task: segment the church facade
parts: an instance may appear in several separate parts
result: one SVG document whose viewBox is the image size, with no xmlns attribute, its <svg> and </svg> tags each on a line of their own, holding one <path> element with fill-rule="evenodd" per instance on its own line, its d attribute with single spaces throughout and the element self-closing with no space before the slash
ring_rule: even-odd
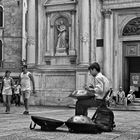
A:
<svg viewBox="0 0 140 140">
<path fill-rule="evenodd" d="M 6 69 L 11 69 L 13 77 L 17 78 L 20 71 L 20 65 L 23 61 L 27 63 L 29 69 L 33 74 L 38 97 L 31 96 L 31 104 L 44 105 L 69 105 L 75 102 L 67 97 L 70 93 L 77 89 L 82 89 L 87 80 L 88 74 L 88 66 L 93 62 L 98 62 L 101 66 L 102 73 L 107 76 L 110 81 L 112 87 L 116 92 L 121 85 L 127 93 L 133 86 L 137 92 L 137 97 L 139 97 L 140 77 L 140 0 L 8 0 L 1 0 L 0 5 L 2 16 L 0 15 L 3 20 L 3 25 L 0 29 L 1 53 L 0 57 L 1 61 L 0 75 L 1 77 Z"/>
</svg>

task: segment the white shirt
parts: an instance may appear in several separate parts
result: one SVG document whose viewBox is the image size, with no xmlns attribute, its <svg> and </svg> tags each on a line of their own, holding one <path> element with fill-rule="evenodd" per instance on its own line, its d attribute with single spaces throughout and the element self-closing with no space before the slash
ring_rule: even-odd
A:
<svg viewBox="0 0 140 140">
<path fill-rule="evenodd" d="M 19 94 L 20 92 L 20 85 L 18 85 L 15 89 L 14 94 Z"/>
<path fill-rule="evenodd" d="M 109 86 L 109 81 L 105 76 L 100 73 L 99 73 L 94 77 L 90 74 L 88 78 L 88 83 L 87 84 L 88 86 L 92 85 L 93 86 L 95 91 L 95 95 L 97 99 L 103 99 L 103 97 L 104 97 L 106 92 L 108 91 L 110 87 Z"/>
<path fill-rule="evenodd" d="M 12 95 L 11 81 L 13 79 L 11 77 L 7 78 L 6 77 L 2 80 L 5 80 L 3 81 L 4 83 L 2 92 L 3 96 L 4 94 L 7 95 Z"/>
<path fill-rule="evenodd" d="M 30 72 L 25 73 L 24 75 L 23 71 L 20 75 L 21 81 L 20 85 L 21 83 L 21 91 L 31 90 L 31 81 L 29 76 Z"/>
</svg>

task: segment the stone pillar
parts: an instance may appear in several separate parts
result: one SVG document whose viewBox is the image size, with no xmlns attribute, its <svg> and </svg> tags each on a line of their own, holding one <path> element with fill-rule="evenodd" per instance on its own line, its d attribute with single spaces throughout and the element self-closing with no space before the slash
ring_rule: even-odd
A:
<svg viewBox="0 0 140 140">
<path fill-rule="evenodd" d="M 89 11 L 89 0 L 81 0 L 81 6 L 80 4 L 81 8 L 81 15 L 80 19 L 79 19 L 81 23 L 80 30 L 80 65 L 88 65 L 89 63 L 89 14 L 90 16 Z"/>
<path fill-rule="evenodd" d="M 28 38 L 27 43 L 28 43 L 27 46 L 27 64 L 32 66 L 35 65 L 35 0 L 28 0 L 28 36 L 27 36 Z"/>
<path fill-rule="evenodd" d="M 112 51 L 111 46 L 111 33 L 110 26 L 111 26 L 110 22 L 111 10 L 105 9 L 104 11 L 103 9 L 104 19 L 105 17 L 104 22 L 104 55 L 103 64 L 104 68 L 103 66 L 104 73 L 108 78 L 111 82 L 111 74 L 112 76 L 111 71 L 112 67 L 111 66 L 111 61 L 112 63 L 111 58 L 112 58 L 111 55 L 111 49 Z"/>
<path fill-rule="evenodd" d="M 69 35 L 70 38 L 68 39 L 72 41 L 69 41 L 69 47 L 70 45 L 69 51 L 69 55 L 75 55 L 75 11 L 71 11 L 72 20 L 71 27 L 69 27 L 69 32 L 70 30 Z"/>
<path fill-rule="evenodd" d="M 26 47 L 27 43 L 27 29 L 26 31 L 27 27 L 26 22 L 27 18 L 26 20 L 27 12 L 27 2 L 28 1 L 24 0 L 22 2 L 22 10 L 23 8 L 22 17 L 22 60 L 26 60 L 26 56 L 27 56 L 26 52 L 27 46 Z"/>
</svg>

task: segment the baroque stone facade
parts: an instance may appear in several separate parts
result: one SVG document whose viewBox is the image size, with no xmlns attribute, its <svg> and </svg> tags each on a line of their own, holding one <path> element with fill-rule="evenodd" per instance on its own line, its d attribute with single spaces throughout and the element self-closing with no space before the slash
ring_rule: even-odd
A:
<svg viewBox="0 0 140 140">
<path fill-rule="evenodd" d="M 3 0 L 0 4 L 5 8 L 4 21 L 4 27 L 0 29 L 1 31 L 1 39 L 3 43 L 3 58 L 5 67 L 1 68 L 1 76 L 7 65 L 14 64 L 13 68 L 15 77 L 19 73 L 20 63 L 21 60 L 26 60 L 30 71 L 32 72 L 35 78 L 35 85 L 38 93 L 38 97 L 31 97 L 31 104 L 48 105 L 69 105 L 76 102 L 66 97 L 76 89 L 82 89 L 87 80 L 88 73 L 87 68 L 93 62 L 97 61 L 101 66 L 102 73 L 106 75 L 110 81 L 110 85 L 116 92 L 121 85 L 127 93 L 131 86 L 130 82 L 131 74 L 140 72 L 132 69 L 128 66 L 134 67 L 138 64 L 132 65 L 131 62 L 139 58 L 135 50 L 139 49 L 139 34 L 140 0 L 22 0 Z M 133 56 L 130 52 L 134 51 Z"/>
</svg>

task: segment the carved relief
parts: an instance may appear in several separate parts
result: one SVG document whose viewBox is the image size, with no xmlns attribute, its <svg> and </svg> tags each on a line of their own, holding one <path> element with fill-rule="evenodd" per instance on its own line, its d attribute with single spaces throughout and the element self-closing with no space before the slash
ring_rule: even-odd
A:
<svg viewBox="0 0 140 140">
<path fill-rule="evenodd" d="M 80 37 L 81 42 L 85 43 L 89 41 L 89 34 L 87 33 L 83 33 L 85 34 L 81 34 Z"/>
<path fill-rule="evenodd" d="M 110 18 L 110 17 L 112 13 L 111 9 L 102 9 L 101 11 L 105 18 Z"/>
<path fill-rule="evenodd" d="M 123 35 L 122 33 L 123 36 L 136 35 L 140 35 L 140 17 L 138 18 L 133 19 L 127 23 L 123 30 Z"/>
<path fill-rule="evenodd" d="M 31 36 L 28 36 L 27 39 L 28 45 L 34 45 L 35 43 L 35 38 Z"/>
<path fill-rule="evenodd" d="M 54 27 L 55 31 L 55 35 L 56 49 L 56 54 L 57 54 L 59 53 L 64 55 L 65 53 L 65 55 L 68 54 L 68 50 L 69 46 L 68 43 L 69 45 L 69 33 L 68 22 L 66 18 L 61 17 L 59 18 L 55 21 L 55 29 Z"/>
</svg>

